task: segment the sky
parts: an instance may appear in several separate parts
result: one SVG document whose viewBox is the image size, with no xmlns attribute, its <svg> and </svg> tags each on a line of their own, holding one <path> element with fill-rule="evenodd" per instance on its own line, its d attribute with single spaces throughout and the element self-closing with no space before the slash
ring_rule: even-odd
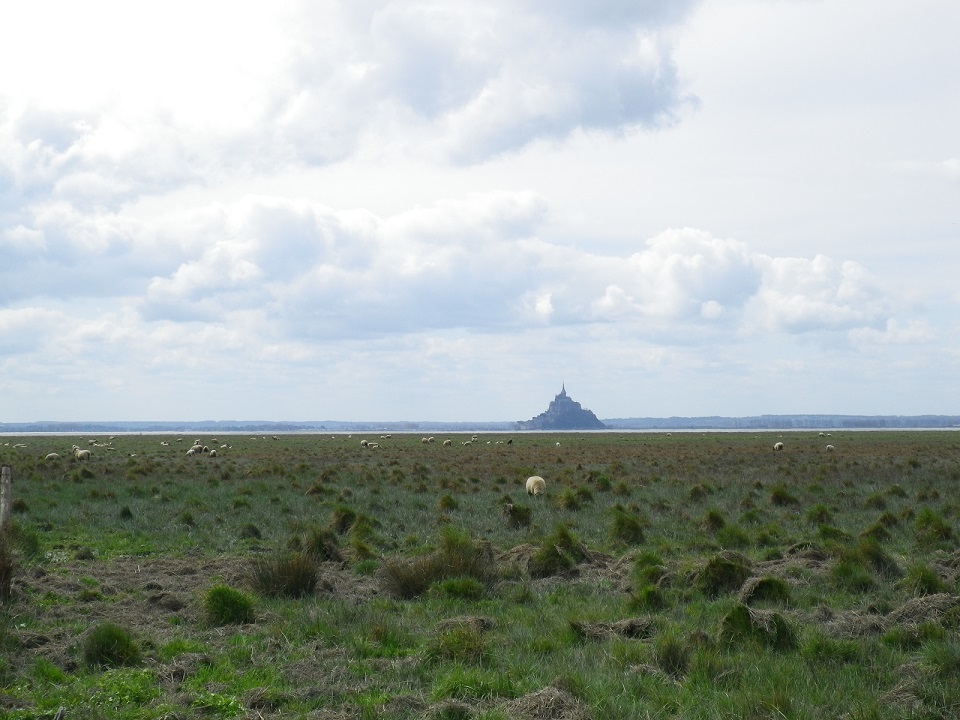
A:
<svg viewBox="0 0 960 720">
<path fill-rule="evenodd" d="M 960 42 L 960 3 L 950 0 L 398 0 L 240 1 L 36 0 L 6 8 L 0 30 L 0 422 L 184 420 L 504 421 L 533 418 L 565 386 L 569 395 L 602 418 L 815 413 L 878 415 L 960 414 Z"/>
</svg>

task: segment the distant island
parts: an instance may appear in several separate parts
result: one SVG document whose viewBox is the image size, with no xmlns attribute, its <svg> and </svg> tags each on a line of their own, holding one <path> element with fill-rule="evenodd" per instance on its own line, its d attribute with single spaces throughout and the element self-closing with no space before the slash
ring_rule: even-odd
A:
<svg viewBox="0 0 960 720">
<path fill-rule="evenodd" d="M 567 430 L 602 430 L 608 427 L 598 419 L 592 411 L 582 408 L 580 404 L 568 396 L 563 385 L 561 390 L 550 403 L 547 410 L 528 421 L 517 422 L 516 430 L 539 430 L 544 431 Z"/>
</svg>

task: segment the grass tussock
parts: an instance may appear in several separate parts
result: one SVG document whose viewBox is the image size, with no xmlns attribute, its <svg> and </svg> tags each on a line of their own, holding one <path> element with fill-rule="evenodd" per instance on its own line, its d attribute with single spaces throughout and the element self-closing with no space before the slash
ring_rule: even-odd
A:
<svg viewBox="0 0 960 720">
<path fill-rule="evenodd" d="M 695 581 L 696 587 L 708 597 L 713 597 L 738 591 L 751 573 L 750 562 L 747 557 L 739 553 L 728 551 L 724 551 L 709 559 L 696 575 Z"/>
<path fill-rule="evenodd" d="M 755 610 L 738 602 L 722 619 L 719 634 L 720 638 L 728 645 L 739 645 L 745 643 L 754 643 L 777 650 L 792 650 L 798 646 L 797 635 L 792 625 L 779 612 Z"/>
<path fill-rule="evenodd" d="M 585 545 L 580 541 L 566 525 L 560 523 L 549 536 L 543 541 L 538 549 L 529 559 L 528 568 L 531 577 L 542 578 L 560 575 L 571 570 L 589 557 L 589 552 Z"/>
<path fill-rule="evenodd" d="M 255 619 L 254 604 L 252 598 L 241 591 L 225 585 L 216 585 L 207 592 L 204 599 L 204 608 L 208 621 L 213 625 L 219 626 L 252 623 Z"/>
<path fill-rule="evenodd" d="M 90 667 L 120 667 L 140 664 L 142 657 L 140 649 L 128 630 L 116 624 L 108 622 L 94 627 L 87 635 L 83 642 L 83 659 Z"/>
<path fill-rule="evenodd" d="M 496 567 L 490 545 L 475 542 L 463 531 L 449 525 L 442 528 L 438 549 L 425 555 L 411 558 L 395 557 L 386 559 L 381 567 L 380 574 L 383 586 L 388 593 L 396 597 L 410 599 L 423 595 L 435 582 L 458 578 L 469 578 L 488 588 L 496 578 Z"/>
<path fill-rule="evenodd" d="M 253 561 L 249 571 L 250 582 L 255 591 L 267 597 L 278 597 L 297 598 L 312 594 L 317 586 L 319 574 L 314 557 L 301 552 L 273 558 L 260 558 Z"/>
</svg>

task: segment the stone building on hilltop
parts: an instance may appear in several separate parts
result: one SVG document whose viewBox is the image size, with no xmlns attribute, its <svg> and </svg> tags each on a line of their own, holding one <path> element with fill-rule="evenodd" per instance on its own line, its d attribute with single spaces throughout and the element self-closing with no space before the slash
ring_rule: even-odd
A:
<svg viewBox="0 0 960 720">
<path fill-rule="evenodd" d="M 558 395 L 551 401 L 547 410 L 530 420 L 518 422 L 516 426 L 518 430 L 595 430 L 606 429 L 606 425 L 599 420 L 592 411 L 585 409 L 566 394 L 565 384 Z"/>
</svg>

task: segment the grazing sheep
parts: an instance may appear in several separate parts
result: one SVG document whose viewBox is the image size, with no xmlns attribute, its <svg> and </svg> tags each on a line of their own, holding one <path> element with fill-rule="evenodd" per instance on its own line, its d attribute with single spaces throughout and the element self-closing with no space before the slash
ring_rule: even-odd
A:
<svg viewBox="0 0 960 720">
<path fill-rule="evenodd" d="M 45 461 L 49 462 L 53 461 L 57 461 L 61 459 L 60 454 L 52 452 L 45 456 Z"/>
<path fill-rule="evenodd" d="M 209 456 L 212 457 L 217 457 L 218 455 L 217 450 L 215 449 L 209 451 Z"/>
<path fill-rule="evenodd" d="M 526 481 L 525 486 L 527 494 L 535 496 L 544 495 L 546 486 L 544 479 L 540 476 L 531 476 Z"/>
<path fill-rule="evenodd" d="M 776 451 L 781 451 L 785 448 L 783 442 L 776 442 L 772 448 Z"/>
<path fill-rule="evenodd" d="M 190 449 L 195 453 L 199 453 L 203 452 L 204 448 L 204 446 L 203 445 L 199 443 L 195 443 Z"/>
<path fill-rule="evenodd" d="M 77 461 L 80 462 L 87 460 L 88 462 L 91 458 L 91 451 L 86 449 L 81 450 L 80 448 L 75 446 L 74 449 L 74 456 Z"/>
<path fill-rule="evenodd" d="M 452 441 L 449 439 L 445 439 L 442 444 L 444 446 L 450 446 L 452 445 Z"/>
<path fill-rule="evenodd" d="M 825 449 L 827 450 L 825 451 L 831 452 L 835 450 L 835 449 L 834 445 L 830 444 L 828 444 Z"/>
<path fill-rule="evenodd" d="M 433 443 L 434 442 L 434 438 L 433 436 L 429 436 L 427 439 L 428 444 L 429 443 Z"/>
<path fill-rule="evenodd" d="M 193 456 L 197 454 L 197 451 L 192 447 L 186 451 L 186 456 Z"/>
<path fill-rule="evenodd" d="M 559 441 L 558 441 L 555 443 L 556 447 L 560 447 L 561 445 Z"/>
<path fill-rule="evenodd" d="M 367 440 L 365 439 L 364 439 L 360 441 L 360 445 L 365 448 L 368 447 L 369 444 Z"/>
<path fill-rule="evenodd" d="M 421 440 L 422 445 L 423 444 L 427 444 L 429 443 L 429 439 L 427 437 L 423 437 Z"/>
</svg>

